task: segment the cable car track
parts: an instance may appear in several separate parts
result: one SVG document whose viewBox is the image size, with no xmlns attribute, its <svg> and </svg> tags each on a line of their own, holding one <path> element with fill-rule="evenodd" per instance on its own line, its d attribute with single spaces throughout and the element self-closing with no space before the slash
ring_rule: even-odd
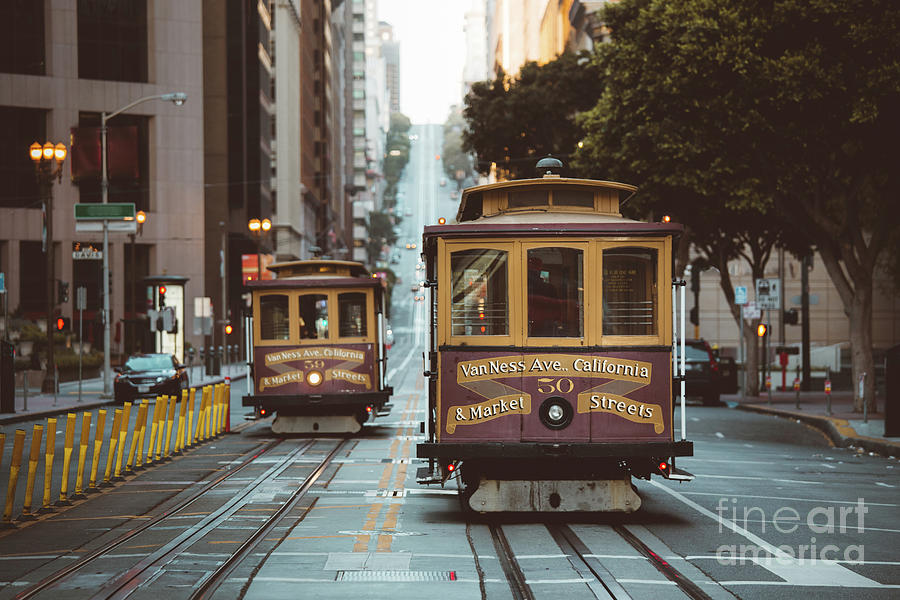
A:
<svg viewBox="0 0 900 600">
<path fill-rule="evenodd" d="M 588 547 L 567 524 L 544 523 L 545 526 L 553 539 L 569 560 L 572 567 L 584 580 L 596 598 L 610 598 L 616 600 L 626 600 L 634 598 L 622 585 L 600 560 L 593 555 Z M 535 597 L 521 568 L 501 525 L 489 524 L 488 526 L 501 568 L 506 576 L 513 597 L 517 600 L 531 600 Z M 675 583 L 680 590 L 693 600 L 710 600 L 710 596 L 642 542 L 623 525 L 612 525 L 611 529 L 635 549 L 669 580 Z"/>
<path fill-rule="evenodd" d="M 146 583 L 154 580 L 182 552 L 214 530 L 247 504 L 250 498 L 264 485 L 276 478 L 295 463 L 294 459 L 322 441 L 337 441 L 335 445 L 305 479 L 301 486 L 234 552 L 232 556 L 201 581 L 191 598 L 204 598 L 208 592 L 214 591 L 220 582 L 296 505 L 320 476 L 333 458 L 348 440 L 316 440 L 310 439 L 286 454 L 228 499 L 225 503 L 123 572 L 114 575 L 90 597 L 96 599 L 126 598 Z M 93 563 L 134 538 L 171 518 L 250 465 L 261 456 L 287 441 L 279 439 L 271 441 L 249 453 L 240 463 L 152 519 L 132 529 L 79 559 L 72 564 L 48 576 L 15 596 L 17 600 L 37 597 L 43 592 L 54 592 L 53 588 L 93 567 Z"/>
</svg>

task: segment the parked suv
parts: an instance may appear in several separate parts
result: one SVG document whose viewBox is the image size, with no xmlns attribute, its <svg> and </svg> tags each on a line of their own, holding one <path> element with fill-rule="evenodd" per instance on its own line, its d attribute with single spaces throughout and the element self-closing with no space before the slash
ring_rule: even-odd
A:
<svg viewBox="0 0 900 600">
<path fill-rule="evenodd" d="M 703 339 L 690 339 L 685 341 L 685 366 L 686 396 L 700 397 L 704 405 L 717 405 L 720 401 L 720 381 L 721 375 L 720 366 L 710 345 Z"/>
</svg>

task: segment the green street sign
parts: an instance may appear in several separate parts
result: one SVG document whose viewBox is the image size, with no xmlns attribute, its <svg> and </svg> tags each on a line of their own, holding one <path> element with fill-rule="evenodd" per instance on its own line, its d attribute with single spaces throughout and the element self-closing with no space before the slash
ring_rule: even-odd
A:
<svg viewBox="0 0 900 600">
<path fill-rule="evenodd" d="M 134 203 L 79 203 L 74 205 L 75 217 L 76 221 L 106 220 L 121 221 L 134 221 L 136 213 Z"/>
</svg>

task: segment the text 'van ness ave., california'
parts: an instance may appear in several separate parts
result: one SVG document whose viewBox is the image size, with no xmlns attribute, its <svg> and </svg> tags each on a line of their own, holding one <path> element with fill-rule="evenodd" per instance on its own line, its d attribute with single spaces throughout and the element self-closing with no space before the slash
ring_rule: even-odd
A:
<svg viewBox="0 0 900 600">
<path fill-rule="evenodd" d="M 458 366 L 457 378 L 459 382 L 465 382 L 502 377 L 513 375 L 532 376 L 567 373 L 571 376 L 622 379 L 646 384 L 650 382 L 652 363 L 625 359 L 593 357 L 587 358 L 576 355 L 553 355 L 508 356 L 460 362 Z"/>
<path fill-rule="evenodd" d="M 329 359 L 360 363 L 365 360 L 365 353 L 359 350 L 336 347 L 312 347 L 308 348 L 298 348 L 268 353 L 264 356 L 266 365 L 270 365 L 297 360 L 312 359 Z"/>
</svg>

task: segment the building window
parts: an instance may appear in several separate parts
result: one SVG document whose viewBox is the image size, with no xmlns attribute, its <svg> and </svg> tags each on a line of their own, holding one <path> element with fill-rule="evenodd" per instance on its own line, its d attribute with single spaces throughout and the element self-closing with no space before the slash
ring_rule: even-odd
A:
<svg viewBox="0 0 900 600">
<path fill-rule="evenodd" d="M 34 142 L 42 143 L 46 141 L 46 110 L 12 107 L 0 107 L 0 179 L 3 183 L 0 187 L 0 208 L 41 208 L 41 198 L 33 164 L 28 153 L 29 146 Z M 67 142 L 69 140 L 54 140 Z"/>
<path fill-rule="evenodd" d="M 33 75 L 45 75 L 44 1 L 39 0 L 4 0 L 0 5 L 0 72 Z"/>
<path fill-rule="evenodd" d="M 105 0 L 78 0 L 77 7 L 78 54 L 78 78 L 117 81 L 148 82 L 147 13 L 147 0 L 123 0 L 116 2 Z"/>
<path fill-rule="evenodd" d="M 107 142 L 109 192 L 109 202 L 125 202 L 134 203 L 137 210 L 150 211 L 149 192 L 149 117 L 121 113 L 108 123 Z M 83 156 L 88 155 L 99 157 L 101 152 L 78 151 L 77 144 L 72 153 L 73 178 L 79 188 L 79 201 L 83 203 L 101 202 L 100 166 L 87 162 L 81 162 Z M 79 129 L 100 128 L 100 115 L 96 113 L 81 113 L 79 119 Z M 89 144 L 99 144 L 99 133 L 82 138 Z"/>
</svg>

